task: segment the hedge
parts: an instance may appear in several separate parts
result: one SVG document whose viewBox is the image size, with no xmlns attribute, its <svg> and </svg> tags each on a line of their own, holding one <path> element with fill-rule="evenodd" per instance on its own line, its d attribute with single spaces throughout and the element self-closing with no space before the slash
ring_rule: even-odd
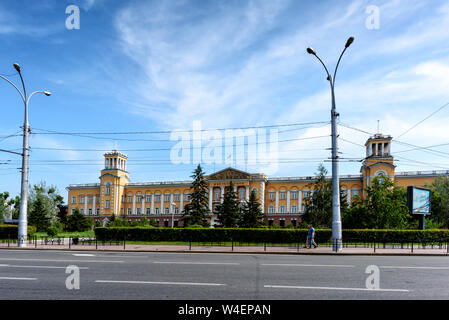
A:
<svg viewBox="0 0 449 320">
<path fill-rule="evenodd" d="M 217 228 L 159 228 L 137 227 L 101 227 L 95 229 L 96 238 L 100 241 L 121 241 L 125 239 L 128 241 L 166 241 L 221 242 L 229 241 L 240 242 L 263 243 L 292 243 L 305 242 L 308 229 L 271 229 Z M 418 241 L 449 241 L 449 230 L 343 230 L 343 242 L 395 242 Z M 315 239 L 316 243 L 321 243 L 331 241 L 333 232 L 329 229 L 317 229 Z"/>
<path fill-rule="evenodd" d="M 18 226 L 16 225 L 12 225 L 0 224 L 0 239 L 14 239 L 18 237 Z M 36 231 L 36 227 L 34 226 L 27 226 L 28 234 L 30 236 L 34 235 Z"/>
</svg>

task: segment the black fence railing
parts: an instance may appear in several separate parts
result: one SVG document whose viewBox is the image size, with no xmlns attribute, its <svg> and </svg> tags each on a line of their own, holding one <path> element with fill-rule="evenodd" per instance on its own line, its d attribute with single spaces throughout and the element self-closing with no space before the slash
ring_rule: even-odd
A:
<svg viewBox="0 0 449 320">
<path fill-rule="evenodd" d="M 160 241 L 156 242 L 144 241 L 131 241 L 126 239 L 104 240 L 99 240 L 95 237 L 70 237 L 66 238 L 60 237 L 38 236 L 28 236 L 27 241 L 27 247 L 31 247 L 40 248 L 48 246 L 56 246 L 67 247 L 70 249 L 85 246 L 91 247 L 97 249 L 100 247 L 110 246 L 122 247 L 125 251 L 127 245 L 167 245 L 188 246 L 190 251 L 194 247 L 229 247 L 231 251 L 238 247 L 257 248 L 260 252 L 262 247 L 265 252 L 269 248 L 284 248 L 290 251 L 295 250 L 299 252 L 301 248 L 306 248 L 306 242 L 286 243 L 258 242 L 224 241 Z M 330 240 L 326 242 L 318 242 L 317 246 L 335 249 L 337 245 L 343 248 L 357 248 L 372 249 L 374 253 L 378 250 L 389 249 L 399 249 L 408 250 L 413 253 L 417 249 L 434 249 L 445 250 L 449 255 L 449 239 L 418 240 L 414 241 L 408 240 L 402 240 L 393 242 L 389 241 L 360 241 L 360 239 L 344 239 L 337 242 Z M 18 247 L 18 238 L 9 238 L 5 239 L 0 239 L 0 247 Z"/>
</svg>

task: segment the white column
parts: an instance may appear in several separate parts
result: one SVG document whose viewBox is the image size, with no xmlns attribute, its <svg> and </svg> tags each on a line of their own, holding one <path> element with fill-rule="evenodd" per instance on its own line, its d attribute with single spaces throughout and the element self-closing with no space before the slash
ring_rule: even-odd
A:
<svg viewBox="0 0 449 320">
<path fill-rule="evenodd" d="M 88 215 L 87 207 L 88 201 L 88 197 L 86 194 L 84 197 L 84 215 Z"/>
<path fill-rule="evenodd" d="M 290 211 L 290 191 L 287 191 L 287 208 L 286 213 L 290 213 L 291 209 Z"/>
<path fill-rule="evenodd" d="M 278 213 L 279 211 L 279 191 L 276 191 L 275 198 L 275 213 Z"/>
<path fill-rule="evenodd" d="M 154 212 L 154 194 L 151 194 L 151 213 L 153 216 Z"/>
<path fill-rule="evenodd" d="M 136 206 L 135 208 L 136 202 L 136 195 L 133 195 L 133 202 L 132 211 L 132 215 L 135 215 L 136 213 Z"/>
<path fill-rule="evenodd" d="M 184 193 L 182 191 L 180 194 L 180 206 L 179 213 L 181 214 L 184 209 L 183 202 L 184 197 Z"/>
<path fill-rule="evenodd" d="M 93 212 L 93 215 L 96 215 L 96 195 L 94 195 L 93 198 L 93 210 L 92 208 Z"/>
<path fill-rule="evenodd" d="M 116 185 L 114 188 L 115 188 L 115 192 L 114 209 L 114 215 L 117 216 L 118 216 L 118 206 L 119 202 L 118 195 L 118 190 L 119 186 Z"/>
<path fill-rule="evenodd" d="M 246 186 L 245 195 L 246 201 L 249 201 L 249 195 L 250 191 L 249 186 L 250 185 Z"/>
<path fill-rule="evenodd" d="M 223 203 L 224 198 L 224 194 L 225 188 L 224 186 L 221 186 L 221 198 L 220 202 Z"/>
<path fill-rule="evenodd" d="M 264 188 L 264 183 L 263 180 L 260 184 L 259 197 L 259 199 L 261 207 L 262 212 L 265 213 L 264 200 L 265 189 Z"/>
<path fill-rule="evenodd" d="M 165 195 L 163 192 L 161 195 L 161 206 L 160 213 L 163 214 L 165 213 L 164 206 L 164 199 Z"/>
<path fill-rule="evenodd" d="M 348 189 L 347 192 L 347 201 L 349 205 L 351 202 L 351 190 L 353 189 Z"/>
<path fill-rule="evenodd" d="M 212 207 L 213 195 L 214 197 L 213 192 L 213 187 L 209 187 L 209 211 L 212 212 Z"/>
<path fill-rule="evenodd" d="M 381 143 L 381 155 L 384 156 L 384 143 Z"/>
<path fill-rule="evenodd" d="M 142 208 L 141 215 L 146 215 L 145 208 L 146 194 L 143 194 L 142 199 Z"/>
<path fill-rule="evenodd" d="M 169 213 L 172 214 L 173 214 L 173 211 L 174 209 L 172 205 L 173 201 L 173 193 L 171 193 L 170 196 L 170 200 Z"/>
<path fill-rule="evenodd" d="M 300 189 L 298 192 L 298 213 L 301 212 L 302 212 L 302 192 Z"/>
</svg>

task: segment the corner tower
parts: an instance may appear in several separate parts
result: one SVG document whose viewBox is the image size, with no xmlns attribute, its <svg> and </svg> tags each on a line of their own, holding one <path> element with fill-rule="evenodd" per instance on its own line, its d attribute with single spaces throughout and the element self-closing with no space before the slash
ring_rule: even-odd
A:
<svg viewBox="0 0 449 320">
<path fill-rule="evenodd" d="M 125 190 L 125 186 L 129 181 L 129 173 L 126 171 L 127 167 L 127 156 L 114 149 L 113 151 L 104 154 L 105 160 L 105 168 L 101 171 L 100 182 L 100 196 L 101 200 L 100 207 L 100 215 L 109 216 L 113 215 L 117 216 L 120 214 L 121 204 L 120 200 Z"/>
<path fill-rule="evenodd" d="M 381 175 L 394 179 L 395 169 L 393 158 L 390 152 L 391 148 L 391 144 L 392 136 L 385 136 L 379 133 L 369 138 L 365 144 L 366 148 L 366 157 L 362 164 L 361 171 L 363 178 L 363 184 L 364 188 L 369 187 L 372 179 L 376 176 Z"/>
</svg>

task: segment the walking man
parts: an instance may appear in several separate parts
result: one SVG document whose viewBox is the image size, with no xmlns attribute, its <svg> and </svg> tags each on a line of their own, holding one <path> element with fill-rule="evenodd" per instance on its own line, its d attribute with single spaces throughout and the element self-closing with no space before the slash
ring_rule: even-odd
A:
<svg viewBox="0 0 449 320">
<path fill-rule="evenodd" d="M 312 225 L 308 225 L 308 238 L 307 240 L 309 245 L 309 249 L 313 248 L 312 247 L 313 244 L 314 248 L 318 247 L 314 240 L 315 234 L 315 230 Z"/>
</svg>

